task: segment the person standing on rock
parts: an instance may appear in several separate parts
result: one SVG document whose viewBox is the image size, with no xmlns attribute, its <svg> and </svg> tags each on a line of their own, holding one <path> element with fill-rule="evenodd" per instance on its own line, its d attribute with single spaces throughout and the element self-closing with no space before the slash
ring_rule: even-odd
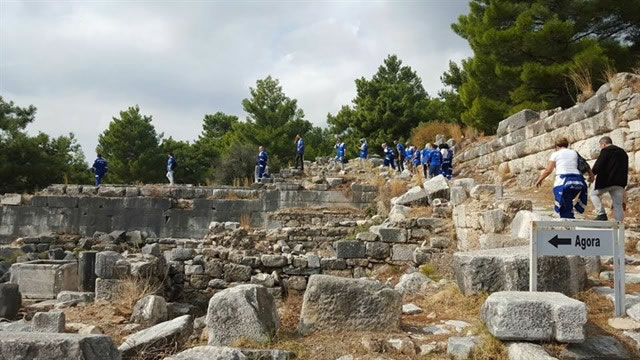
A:
<svg viewBox="0 0 640 360">
<path fill-rule="evenodd" d="M 422 151 L 416 146 L 412 146 L 414 150 L 414 152 L 412 158 L 412 172 L 414 173 L 417 171 L 419 171 L 418 168 L 421 162 L 421 155 Z"/>
<path fill-rule="evenodd" d="M 428 179 L 430 175 L 429 172 L 429 167 L 431 151 L 431 144 L 427 143 L 422 151 L 422 159 L 423 175 L 425 179 Z"/>
<path fill-rule="evenodd" d="M 177 163 L 174 157 L 174 154 L 170 152 L 168 155 L 168 160 L 166 168 L 167 174 L 166 172 L 166 177 L 167 177 L 171 186 L 175 185 L 174 184 L 174 174 L 175 170 L 177 167 Z"/>
<path fill-rule="evenodd" d="M 397 159 L 398 171 L 401 172 L 404 170 L 404 164 L 403 166 L 405 155 L 405 148 L 403 144 L 397 140 L 394 140 L 394 145 L 396 146 L 397 154 Z"/>
<path fill-rule="evenodd" d="M 569 143 L 566 137 L 558 137 L 555 142 L 555 151 L 551 154 L 546 168 L 541 174 L 535 184 L 537 188 L 540 187 L 545 178 L 552 173 L 555 168 L 556 175 L 553 187 L 553 192 L 555 200 L 554 210 L 558 213 L 561 218 L 566 218 L 571 219 L 575 218 L 573 211 L 574 207 L 580 214 L 585 211 L 587 200 L 587 194 L 588 188 L 583 176 L 578 168 L 579 156 L 577 152 L 568 148 Z M 593 182 L 593 174 L 589 168 L 589 182 Z M 574 205 L 574 198 L 579 197 L 577 202 Z"/>
<path fill-rule="evenodd" d="M 101 184 L 103 176 L 107 173 L 108 169 L 108 162 L 100 155 L 102 154 L 97 154 L 97 159 L 95 160 L 91 169 L 95 176 L 95 182 L 96 186 L 102 185 Z"/>
<path fill-rule="evenodd" d="M 596 211 L 596 216 L 595 220 L 608 220 L 601 198 L 604 194 L 609 193 L 612 200 L 615 217 L 616 221 L 623 221 L 625 207 L 624 198 L 625 190 L 628 180 L 628 156 L 625 151 L 621 148 L 612 144 L 612 139 L 608 136 L 604 136 L 599 141 L 599 146 L 601 151 L 594 165 L 592 170 L 595 175 L 595 184 L 594 189 L 591 193 L 591 199 Z"/>
<path fill-rule="evenodd" d="M 296 145 L 296 154 L 295 163 L 295 167 L 297 170 L 300 163 L 300 168 L 303 172 L 304 170 L 304 141 L 302 137 L 298 134 L 295 141 Z"/>
<path fill-rule="evenodd" d="M 342 140 L 341 138 L 337 138 L 337 142 L 335 146 L 336 150 L 336 156 L 334 160 L 334 169 L 336 169 L 338 162 L 339 164 L 341 170 L 345 169 L 344 168 L 344 166 L 346 151 L 346 146 Z"/>
<path fill-rule="evenodd" d="M 262 182 L 262 179 L 265 175 L 267 165 L 268 161 L 268 156 L 263 146 L 259 146 L 259 153 L 257 158 L 258 172 L 256 181 L 259 183 Z"/>
<path fill-rule="evenodd" d="M 433 178 L 434 177 L 440 175 L 442 162 L 442 155 L 438 148 L 437 144 L 431 144 L 431 150 L 429 158 L 429 177 Z"/>
<path fill-rule="evenodd" d="M 361 138 L 360 141 L 360 149 L 359 160 L 361 168 L 364 168 L 364 163 L 368 157 L 368 146 L 367 142 L 365 138 Z"/>
<path fill-rule="evenodd" d="M 447 143 L 442 143 L 439 147 L 440 152 L 442 155 L 442 168 L 441 172 L 447 179 L 451 179 L 452 175 L 452 161 L 453 153 L 449 147 Z"/>
<path fill-rule="evenodd" d="M 383 142 L 382 146 L 385 156 L 384 163 L 384 167 L 389 167 L 395 170 L 394 159 L 394 152 L 391 146 L 387 146 L 387 144 Z"/>
</svg>

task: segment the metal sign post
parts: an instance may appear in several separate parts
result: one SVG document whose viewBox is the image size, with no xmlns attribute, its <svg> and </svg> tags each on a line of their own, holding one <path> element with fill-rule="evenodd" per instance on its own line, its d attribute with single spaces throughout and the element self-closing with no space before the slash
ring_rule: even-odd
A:
<svg viewBox="0 0 640 360">
<path fill-rule="evenodd" d="M 625 264 L 624 243 L 624 223 L 613 221 L 589 221 L 564 219 L 555 221 L 532 221 L 530 245 L 530 291 L 537 291 L 537 256 L 566 256 L 570 255 L 583 256 L 613 256 L 614 272 L 615 316 L 623 316 L 625 311 L 624 301 L 625 289 L 624 268 Z"/>
</svg>

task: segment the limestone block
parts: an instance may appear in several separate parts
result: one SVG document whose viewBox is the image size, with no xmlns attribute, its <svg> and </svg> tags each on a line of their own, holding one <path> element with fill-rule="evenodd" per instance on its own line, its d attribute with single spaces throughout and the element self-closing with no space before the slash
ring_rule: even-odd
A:
<svg viewBox="0 0 640 360">
<path fill-rule="evenodd" d="M 405 229 L 397 228 L 384 228 L 382 227 L 378 229 L 378 234 L 382 242 L 401 243 L 406 242 L 407 238 Z"/>
<path fill-rule="evenodd" d="M 480 292 L 513 291 L 521 291 L 528 290 L 529 280 L 529 250 L 528 246 L 483 250 L 454 253 L 454 265 L 457 284 L 463 294 L 468 295 Z M 538 262 L 538 290 L 543 291 L 558 291 L 570 296 L 583 290 L 586 282 L 587 273 L 583 259 L 576 256 L 568 256 L 564 257 L 539 257 Z"/>
<path fill-rule="evenodd" d="M 286 257 L 281 255 L 263 255 L 262 254 L 261 259 L 262 264 L 266 267 L 272 267 L 276 268 L 283 267 L 287 265 L 288 261 Z"/>
<path fill-rule="evenodd" d="M 210 299 L 206 319 L 209 345 L 229 345 L 237 340 L 243 339 L 260 343 L 268 343 L 274 335 L 279 325 L 279 319 L 274 299 L 265 287 L 257 285 L 240 285 L 233 288 L 224 290 L 216 294 Z"/>
<path fill-rule="evenodd" d="M 526 210 L 522 210 L 517 212 L 511 224 L 511 235 L 513 238 L 517 238 L 529 240 L 531 235 L 531 227 L 532 221 L 538 221 L 543 220 L 543 217 L 540 215 L 531 211 Z"/>
<path fill-rule="evenodd" d="M 612 360 L 631 359 L 630 355 L 624 347 L 615 337 L 599 335 L 600 336 L 589 337 L 584 342 L 576 344 L 570 344 L 560 355 L 561 359 L 579 360 L 586 359 L 603 359 Z"/>
<path fill-rule="evenodd" d="M 119 261 L 125 259 L 122 255 L 114 251 L 104 251 L 96 254 L 95 272 L 97 277 L 104 279 L 113 279 L 120 278 L 121 276 L 125 276 L 128 274 L 123 274 L 117 269 L 116 264 Z"/>
<path fill-rule="evenodd" d="M 489 249 L 510 247 L 527 245 L 530 242 L 527 240 L 513 237 L 509 234 L 492 234 L 482 234 L 478 241 L 481 249 Z"/>
<path fill-rule="evenodd" d="M 108 197 L 124 197 L 125 195 L 126 188 L 125 187 L 115 186 L 103 186 L 105 185 L 98 187 L 98 194 L 99 196 Z"/>
<path fill-rule="evenodd" d="M 351 279 L 325 275 L 311 275 L 306 291 L 305 291 L 300 319 L 300 331 L 303 335 L 318 331 L 385 331 L 398 329 L 400 322 L 402 303 L 402 297 L 399 292 L 385 287 L 377 281 L 361 279 Z"/>
<path fill-rule="evenodd" d="M 21 293 L 23 297 L 40 299 L 55 299 L 57 295 L 60 291 L 67 290 L 76 291 L 78 288 L 78 265 L 76 261 L 58 260 L 34 260 L 28 262 L 12 264 L 11 269 L 10 282 L 18 285 Z"/>
<path fill-rule="evenodd" d="M 320 258 L 319 256 L 312 254 L 308 254 L 306 255 L 307 257 L 308 265 L 306 265 L 310 268 L 320 268 L 321 265 Z"/>
<path fill-rule="evenodd" d="M 470 193 L 472 198 L 477 200 L 484 199 L 501 199 L 503 195 L 503 189 L 502 185 L 492 184 L 480 184 L 473 187 Z"/>
<path fill-rule="evenodd" d="M 346 263 L 344 259 L 333 258 L 329 258 L 325 257 L 326 258 L 321 258 L 320 263 L 320 267 L 325 270 L 343 270 L 347 268 Z"/>
<path fill-rule="evenodd" d="M 165 346 L 174 342 L 178 344 L 183 344 L 186 342 L 193 331 L 193 320 L 191 315 L 183 315 L 172 320 L 160 323 L 154 326 L 135 333 L 124 338 L 123 342 L 118 349 L 122 354 L 126 358 L 134 356 L 140 351 L 151 348 Z"/>
<path fill-rule="evenodd" d="M 33 315 L 31 325 L 32 323 L 31 331 L 34 332 L 59 333 L 65 333 L 65 316 L 64 312 L 38 312 Z"/>
<path fill-rule="evenodd" d="M 389 221 L 394 222 L 399 222 L 405 220 L 408 216 L 410 211 L 410 207 L 396 204 L 394 205 L 393 205 L 389 213 Z"/>
<path fill-rule="evenodd" d="M 497 233 L 503 230 L 505 226 L 505 215 L 503 209 L 495 209 L 482 212 L 482 221 L 481 225 L 484 232 L 489 233 Z"/>
<path fill-rule="evenodd" d="M 522 128 L 526 126 L 528 122 L 534 121 L 538 119 L 540 115 L 536 112 L 528 109 L 525 109 L 511 116 L 504 120 L 500 121 L 496 133 L 498 136 L 502 136 L 515 130 Z"/>
<path fill-rule="evenodd" d="M 22 204 L 21 203 L 22 197 L 20 194 L 12 193 L 8 193 L 1 196 L 0 197 L 0 205 L 10 206 L 14 206 Z"/>
<path fill-rule="evenodd" d="M 366 247 L 365 243 L 355 240 L 356 241 L 344 240 L 340 240 L 335 243 L 336 257 L 345 259 L 350 258 L 364 258 L 366 255 Z"/>
<path fill-rule="evenodd" d="M 167 261 L 184 261 L 193 259 L 196 254 L 196 250 L 189 248 L 175 248 L 164 253 L 164 254 Z"/>
<path fill-rule="evenodd" d="M 223 270 L 224 268 L 224 280 L 230 282 L 246 282 L 250 281 L 251 275 L 251 267 L 243 265 L 229 263 L 224 265 Z"/>
<path fill-rule="evenodd" d="M 450 189 L 450 203 L 455 206 L 458 205 L 462 204 L 466 201 L 467 197 L 467 193 L 463 187 L 459 186 L 452 186 Z"/>
<path fill-rule="evenodd" d="M 536 344 L 532 343 L 520 342 L 512 342 L 507 345 L 507 349 L 508 355 L 509 360 L 558 360 L 558 359 L 549 355 L 548 354 L 541 345 Z"/>
<path fill-rule="evenodd" d="M 120 287 L 122 283 L 122 280 L 112 279 L 107 279 L 97 278 L 95 282 L 95 300 L 112 300 L 119 296 Z"/>
<path fill-rule="evenodd" d="M 396 284 L 395 289 L 404 295 L 413 295 L 417 293 L 421 288 L 424 283 L 431 283 L 434 281 L 422 273 L 418 271 L 411 273 L 402 275 L 398 283 Z"/>
<path fill-rule="evenodd" d="M 17 284 L 4 283 L 0 285 L 0 318 L 3 318 L 11 320 L 15 318 L 21 306 L 21 295 Z"/>
<path fill-rule="evenodd" d="M 413 254 L 418 245 L 414 244 L 393 244 L 392 251 L 392 261 L 413 261 Z"/>
<path fill-rule="evenodd" d="M 0 338 L 0 360 L 28 359 L 33 360 L 68 359 L 99 360 L 121 360 L 121 354 L 114 345 L 110 337 L 101 335 L 86 335 L 53 333 L 49 333 L 44 336 L 40 333 L 20 332 L 4 332 Z M 28 357 L 25 356 L 28 350 Z"/>
<path fill-rule="evenodd" d="M 401 195 L 391 200 L 392 204 L 404 205 L 421 204 L 426 204 L 428 201 L 428 194 L 423 188 L 419 186 L 415 186 L 402 195 Z"/>
<path fill-rule="evenodd" d="M 449 199 L 449 186 L 447 181 L 445 177 L 441 175 L 437 176 L 425 181 L 423 184 L 423 188 L 427 195 L 430 203 L 436 198 Z"/>
<path fill-rule="evenodd" d="M 556 292 L 518 292 L 506 291 L 491 294 L 484 303 L 481 312 L 482 318 L 491 334 L 502 340 L 546 341 L 551 340 L 574 343 L 584 341 L 584 326 L 587 321 L 587 310 L 584 303 Z"/>
<path fill-rule="evenodd" d="M 66 291 L 61 291 L 56 298 L 57 302 L 77 301 L 79 302 L 90 303 L 94 301 L 95 293 L 93 292 Z"/>
<path fill-rule="evenodd" d="M 475 185 L 475 180 L 472 178 L 462 178 L 458 179 L 454 179 L 452 182 L 452 186 L 460 187 L 464 188 L 466 192 L 470 192 L 471 190 Z"/>
<path fill-rule="evenodd" d="M 381 260 L 387 258 L 390 254 L 390 244 L 382 242 L 366 242 L 366 256 L 376 259 L 380 259 Z"/>
<path fill-rule="evenodd" d="M 130 320 L 131 322 L 140 324 L 145 327 L 152 326 L 168 320 L 168 311 L 166 302 L 164 298 L 156 295 L 148 295 L 136 302 Z"/>
<path fill-rule="evenodd" d="M 447 353 L 452 359 L 457 360 L 465 360 L 469 359 L 474 349 L 481 341 L 480 337 L 474 336 L 469 336 L 467 337 L 452 337 L 448 338 L 447 345 Z"/>
</svg>

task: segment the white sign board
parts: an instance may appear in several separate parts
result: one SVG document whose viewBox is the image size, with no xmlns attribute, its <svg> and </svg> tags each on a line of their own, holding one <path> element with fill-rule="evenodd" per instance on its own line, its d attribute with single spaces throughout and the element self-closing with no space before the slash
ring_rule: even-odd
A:
<svg viewBox="0 0 640 360">
<path fill-rule="evenodd" d="M 556 256 L 579 255 L 582 256 L 612 256 L 614 243 L 613 232 L 609 230 L 588 229 L 582 230 L 538 230 L 537 241 L 537 255 Z"/>
<path fill-rule="evenodd" d="M 624 226 L 621 222 L 607 221 L 587 221 L 563 219 L 555 221 L 532 221 L 530 245 L 530 291 L 537 291 L 537 256 L 612 256 L 614 265 L 615 316 L 624 316 L 624 301 L 625 288 L 624 271 L 625 260 L 624 253 Z"/>
</svg>

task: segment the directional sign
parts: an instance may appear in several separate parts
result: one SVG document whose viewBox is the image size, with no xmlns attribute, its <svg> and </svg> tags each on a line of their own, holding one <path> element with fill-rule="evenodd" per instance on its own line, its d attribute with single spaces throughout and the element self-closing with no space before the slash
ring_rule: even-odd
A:
<svg viewBox="0 0 640 360">
<path fill-rule="evenodd" d="M 574 230 L 539 230 L 537 238 L 537 255 L 563 256 L 568 255 L 593 256 L 609 256 L 613 255 L 613 248 L 614 244 L 613 233 L 611 230 L 594 229 L 578 229 Z"/>
</svg>

